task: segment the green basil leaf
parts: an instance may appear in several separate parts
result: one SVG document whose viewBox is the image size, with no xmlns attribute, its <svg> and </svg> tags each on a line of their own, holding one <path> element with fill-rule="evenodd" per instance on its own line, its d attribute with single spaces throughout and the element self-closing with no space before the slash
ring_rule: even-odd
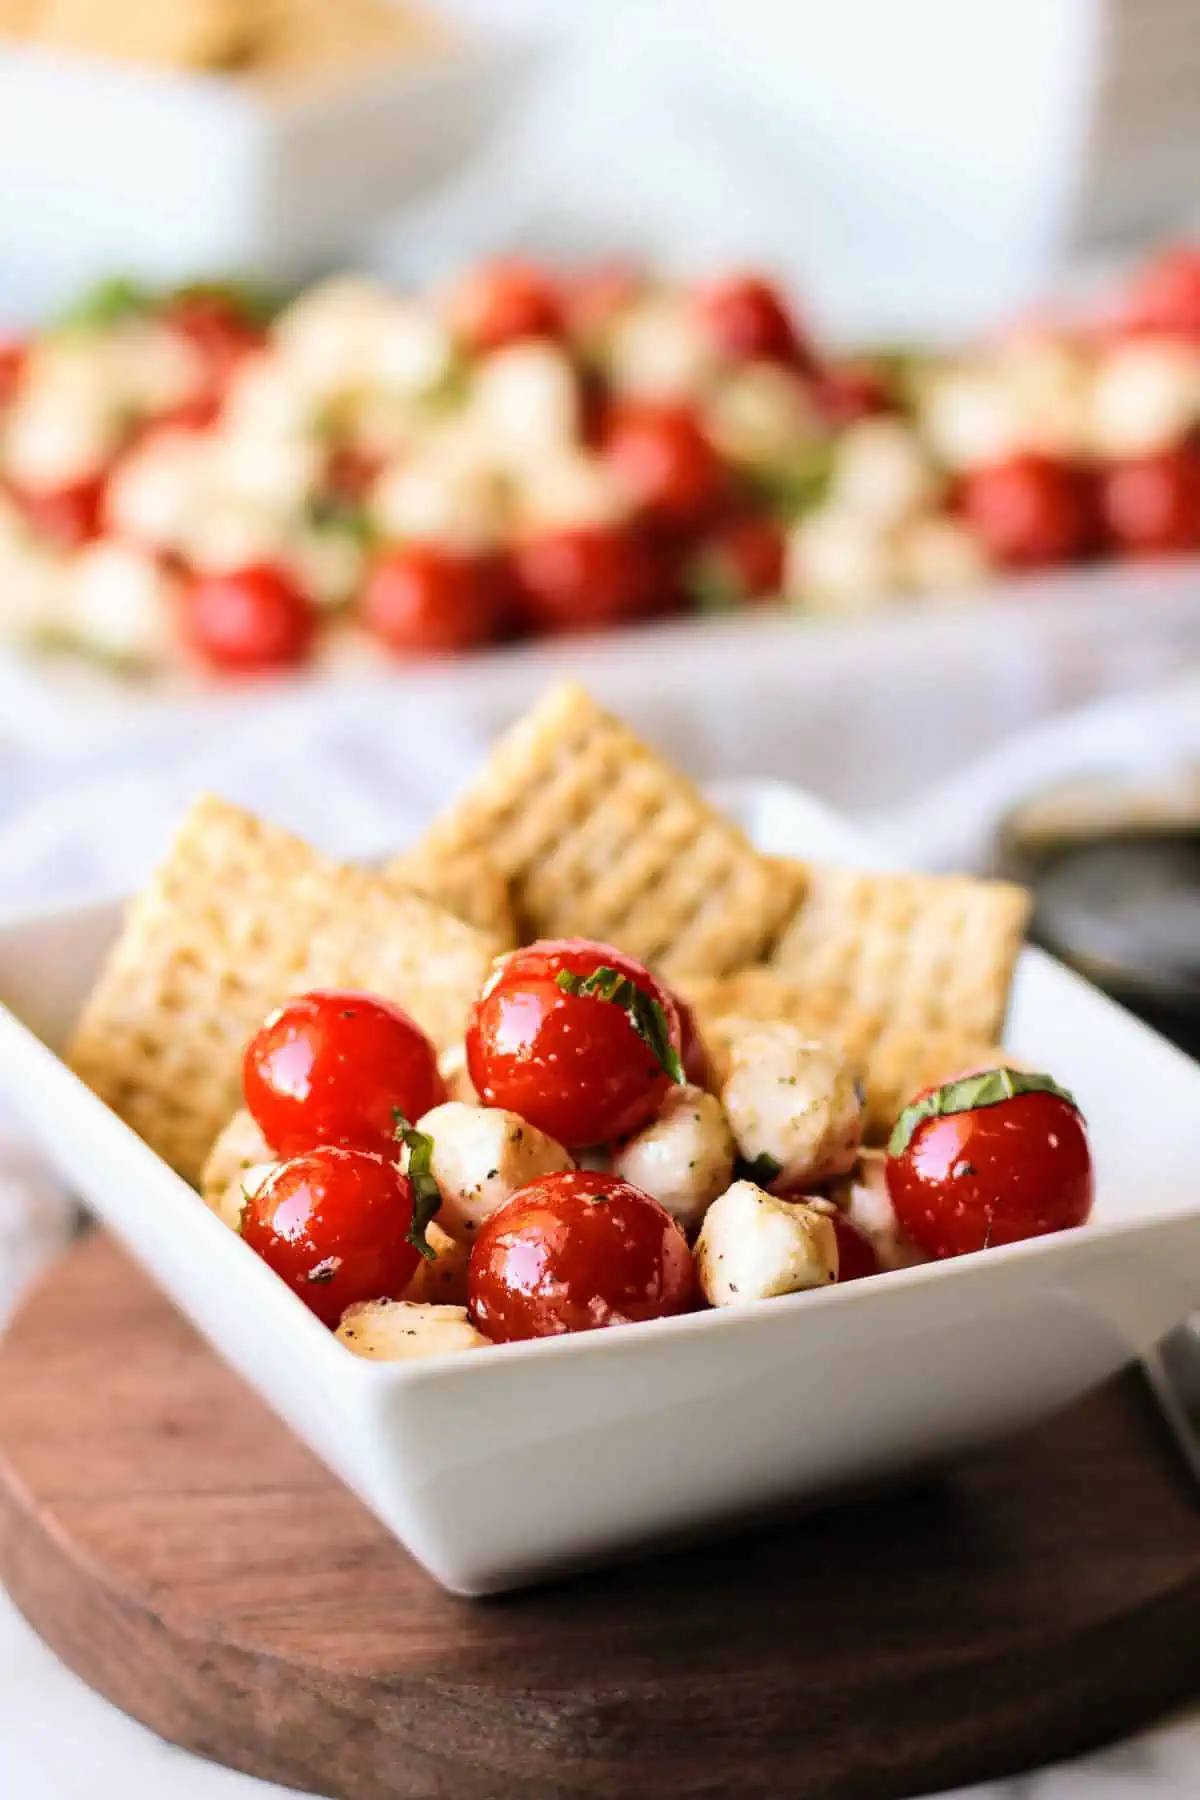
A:
<svg viewBox="0 0 1200 1800">
<path fill-rule="evenodd" d="M 407 1148 L 409 1154 L 406 1173 L 412 1190 L 414 1215 L 406 1238 L 426 1260 L 435 1261 L 436 1253 L 426 1238 L 427 1227 L 441 1208 L 441 1195 L 432 1172 L 433 1138 L 416 1129 L 399 1109 L 393 1109 L 396 1140 Z"/>
<path fill-rule="evenodd" d="M 906 1150 L 920 1124 L 930 1118 L 944 1117 L 989 1107 L 1026 1093 L 1048 1093 L 1064 1101 L 1076 1110 L 1080 1110 L 1074 1096 L 1045 1074 L 1019 1070 L 1002 1066 L 963 1077 L 941 1086 L 913 1103 L 902 1112 L 890 1136 L 887 1149 L 890 1156 L 899 1156 Z"/>
</svg>

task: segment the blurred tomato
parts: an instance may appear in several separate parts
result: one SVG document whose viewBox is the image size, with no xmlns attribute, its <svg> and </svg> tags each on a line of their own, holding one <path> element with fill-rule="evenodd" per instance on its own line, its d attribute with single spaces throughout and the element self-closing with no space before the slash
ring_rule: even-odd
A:
<svg viewBox="0 0 1200 1800">
<path fill-rule="evenodd" d="M 765 515 L 748 513 L 734 516 L 716 525 L 701 539 L 688 560 L 684 579 L 689 593 L 702 610 L 718 612 L 779 595 L 783 581 L 785 549 L 784 531 L 777 521 Z"/>
<path fill-rule="evenodd" d="M 1110 463 L 1101 473 L 1100 494 L 1103 523 L 1112 542 L 1127 556 L 1153 556 L 1200 550 L 1200 448 L 1185 445 L 1148 456 Z"/>
<path fill-rule="evenodd" d="M 677 529 L 690 529 L 702 524 L 718 510 L 727 492 L 727 475 L 720 457 L 705 436 L 693 411 L 686 406 L 639 403 L 628 403 L 614 409 L 607 422 L 603 451 L 634 504 L 654 523 Z"/>
<path fill-rule="evenodd" d="M 263 563 L 219 574 L 196 576 L 182 586 L 179 603 L 181 628 L 186 641 L 201 659 L 215 669 L 227 672 L 256 673 L 292 668 L 308 660 L 318 624 L 314 608 L 302 590 L 279 569 Z"/>
<path fill-rule="evenodd" d="M 700 314 L 719 353 L 732 359 L 776 361 L 799 367 L 811 367 L 812 358 L 806 337 L 777 290 L 763 278 L 749 273 L 722 278 L 701 289 L 696 298 Z"/>
<path fill-rule="evenodd" d="M 453 329 L 466 349 L 481 354 L 528 338 L 560 336 L 563 328 L 563 305 L 558 283 L 545 271 L 530 263 L 512 259 L 500 259 L 479 265 L 460 279 L 448 297 L 448 311 Z"/>
<path fill-rule="evenodd" d="M 1096 497 L 1086 473 L 1062 460 L 1030 454 L 971 470 L 963 479 L 960 508 L 991 557 L 1002 566 L 1018 570 L 1056 566 L 1081 558 L 1094 547 L 1097 533 Z"/>
<path fill-rule="evenodd" d="M 409 543 L 383 551 L 368 574 L 362 600 L 362 615 L 367 626 L 394 650 L 416 656 L 463 652 L 495 642 L 506 626 L 507 596 L 499 562 L 494 558 L 459 552 L 429 543 Z"/>
<path fill-rule="evenodd" d="M 518 543 L 511 554 L 517 611 L 523 623 L 536 630 L 553 634 L 601 629 L 645 618 L 654 610 L 662 583 L 656 559 L 644 539 L 629 526 L 587 526 L 553 531 Z"/>
<path fill-rule="evenodd" d="M 77 548 L 100 534 L 107 475 L 97 475 L 53 489 L 37 490 L 13 490 L 13 500 L 32 530 L 39 536 L 63 549 Z"/>
<path fill-rule="evenodd" d="M 1125 328 L 1135 332 L 1174 335 L 1200 341 L 1200 247 L 1180 245 L 1165 250 L 1150 262 L 1130 284 L 1120 318 Z"/>
</svg>

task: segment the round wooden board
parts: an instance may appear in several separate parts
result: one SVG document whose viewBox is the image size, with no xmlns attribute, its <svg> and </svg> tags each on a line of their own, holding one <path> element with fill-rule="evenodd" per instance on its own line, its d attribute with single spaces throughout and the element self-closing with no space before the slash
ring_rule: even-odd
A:
<svg viewBox="0 0 1200 1800">
<path fill-rule="evenodd" d="M 1200 1688 L 1200 1521 L 1193 1496 L 1135 1377 L 1127 1377 L 1049 1427 L 926 1485 L 714 1545 L 500 1600 L 468 1602 L 444 1594 L 234 1377 L 106 1239 L 78 1244 L 28 1299 L 0 1350 L 0 1574 L 34 1627 L 87 1682 L 170 1740 L 245 1771 L 344 1800 L 579 1800 L 582 1796 L 650 1800 L 891 1800 L 1039 1764 L 1127 1732 Z"/>
</svg>

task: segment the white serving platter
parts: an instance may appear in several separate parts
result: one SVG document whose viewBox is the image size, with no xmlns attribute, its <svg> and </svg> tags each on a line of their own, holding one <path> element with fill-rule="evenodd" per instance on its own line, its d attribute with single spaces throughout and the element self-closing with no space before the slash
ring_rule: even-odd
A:
<svg viewBox="0 0 1200 1800">
<path fill-rule="evenodd" d="M 1054 1413 L 1152 1345 L 1200 1301 L 1200 1069 L 1085 984 L 1035 951 L 1021 960 L 1008 1039 L 1015 1054 L 1050 1070 L 1076 1093 L 1088 1119 L 1099 1177 L 1095 1220 L 1078 1231 L 767 1304 L 403 1365 L 370 1364 L 352 1357 L 191 1190 L 69 1072 L 56 1054 L 118 923 L 118 908 L 106 906 L 0 921 L 0 1085 L 77 1191 L 215 1346 L 444 1586 L 467 1595 L 497 1592 L 792 1502 L 811 1504 L 914 1470 Z M 871 850 L 820 805 L 783 785 L 728 788 L 719 797 L 766 849 L 864 863 Z"/>
</svg>

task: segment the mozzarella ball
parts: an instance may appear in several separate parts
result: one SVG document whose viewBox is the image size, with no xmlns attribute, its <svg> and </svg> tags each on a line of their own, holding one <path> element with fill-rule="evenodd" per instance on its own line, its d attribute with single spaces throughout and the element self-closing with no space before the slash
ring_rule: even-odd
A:
<svg viewBox="0 0 1200 1800">
<path fill-rule="evenodd" d="M 375 522 L 386 535 L 400 539 L 431 540 L 465 552 L 490 549 L 503 535 L 508 509 L 504 484 L 496 471 L 433 448 L 399 460 L 382 472 L 372 490 L 368 507 Z"/>
<path fill-rule="evenodd" d="M 437 1222 L 448 1235 L 460 1240 L 472 1238 L 484 1221 L 524 1186 L 539 1176 L 574 1168 L 574 1161 L 562 1146 L 512 1112 L 448 1101 L 426 1113 L 417 1128 L 433 1139 L 432 1171 L 443 1200 Z"/>
<path fill-rule="evenodd" d="M 478 1107 L 481 1103 L 467 1070 L 465 1043 L 459 1043 L 449 1047 L 438 1055 L 439 1072 L 445 1085 L 449 1099 Z"/>
<path fill-rule="evenodd" d="M 645 1128 L 619 1145 L 612 1159 L 612 1171 L 658 1200 L 690 1235 L 698 1228 L 711 1202 L 726 1189 L 732 1179 L 736 1146 L 719 1100 L 695 1086 L 672 1087 L 658 1115 Z"/>
<path fill-rule="evenodd" d="M 128 664 L 145 666 L 163 661 L 174 647 L 172 604 L 175 583 L 149 552 L 113 539 L 101 539 L 77 551 L 67 567 L 63 600 L 63 627 L 78 646 L 101 657 Z"/>
<path fill-rule="evenodd" d="M 324 459 L 321 447 L 315 437 L 258 438 L 223 428 L 208 441 L 213 482 L 222 494 L 250 505 L 281 511 L 300 511 L 314 491 L 322 471 Z"/>
<path fill-rule="evenodd" d="M 282 361 L 267 352 L 261 352 L 245 360 L 234 373 L 222 404 L 220 427 L 223 434 L 250 442 L 269 442 L 305 439 L 313 433 L 319 412 Z"/>
<path fill-rule="evenodd" d="M 900 580 L 904 588 L 917 594 L 955 597 L 967 594 L 986 580 L 991 567 L 987 554 L 978 536 L 964 521 L 947 516 L 932 514 L 913 520 L 899 533 L 895 541 L 895 557 Z"/>
<path fill-rule="evenodd" d="M 1108 351 L 1098 366 L 1092 387 L 1089 448 L 1100 457 L 1123 458 L 1149 455 L 1177 445 L 1200 423 L 1200 353 L 1195 346 L 1172 339 L 1131 340 Z"/>
<path fill-rule="evenodd" d="M 927 511 L 938 498 L 942 482 L 913 428 L 899 419 L 869 418 L 850 425 L 838 441 L 829 502 L 845 515 L 861 518 L 884 532 Z"/>
<path fill-rule="evenodd" d="M 1005 460 L 1027 448 L 1018 400 L 993 366 L 963 363 L 933 375 L 921 386 L 920 423 L 926 439 L 938 459 L 953 470 L 964 470 Z"/>
<path fill-rule="evenodd" d="M 352 1305 L 345 1312 L 336 1333 L 337 1339 L 355 1354 L 368 1359 L 386 1361 L 412 1360 L 485 1347 L 491 1342 L 472 1326 L 464 1306 L 414 1303 L 409 1301 L 380 1300 Z"/>
<path fill-rule="evenodd" d="M 333 609 L 346 605 L 357 595 L 363 579 L 367 557 L 366 549 L 360 535 L 348 530 L 300 525 L 290 535 L 284 554 L 284 566 L 299 586 L 318 606 Z"/>
<path fill-rule="evenodd" d="M 368 353 L 372 383 L 392 394 L 414 397 L 428 396 L 452 375 L 456 359 L 455 340 L 444 319 L 428 303 L 408 297 L 388 295 L 385 304 L 377 308 L 368 337 Z"/>
<path fill-rule="evenodd" d="M 248 1110 L 242 1109 L 234 1115 L 212 1146 L 201 1175 L 200 1187 L 202 1196 L 207 1204 L 216 1209 L 232 1183 L 239 1183 L 246 1172 L 258 1165 L 270 1165 L 274 1154 L 260 1128 Z"/>
<path fill-rule="evenodd" d="M 62 608 L 65 585 L 65 563 L 60 554 L 37 541 L 29 531 L 17 508 L 8 503 L 0 492 L 0 637 L 19 637 L 51 631 L 56 627 Z"/>
<path fill-rule="evenodd" d="M 567 449 L 514 474 L 513 501 L 516 520 L 522 532 L 614 525 L 628 517 L 630 509 L 626 493 L 611 464 L 591 451 Z"/>
<path fill-rule="evenodd" d="M 130 541 L 155 550 L 173 550 L 183 542 L 189 521 L 205 502 L 211 462 L 207 439 L 194 432 L 164 430 L 157 432 L 123 458 L 111 478 L 105 495 L 105 518 L 107 527 Z"/>
<path fill-rule="evenodd" d="M 474 369 L 467 411 L 469 425 L 489 458 L 502 467 L 525 468 L 566 451 L 577 439 L 580 423 L 579 381 L 569 357 L 555 345 L 537 342 L 518 343 L 485 356 Z"/>
<path fill-rule="evenodd" d="M 886 1155 L 881 1151 L 863 1150 L 853 1170 L 838 1182 L 833 1191 L 834 1197 L 841 1210 L 869 1241 L 882 1268 L 890 1270 L 915 1266 L 929 1260 L 905 1234 L 896 1217 L 886 1182 Z"/>
<path fill-rule="evenodd" d="M 755 467 L 781 463 L 814 444 L 821 435 L 821 421 L 806 386 L 793 372 L 769 362 L 755 362 L 734 367 L 723 375 L 702 411 L 705 432 L 720 453 L 730 460 Z"/>
<path fill-rule="evenodd" d="M 181 333 L 151 318 L 131 323 L 108 339 L 115 380 L 119 385 L 124 402 L 133 411 L 151 416 L 184 404 L 202 394 L 206 385 L 205 367 L 199 351 Z"/>
<path fill-rule="evenodd" d="M 1091 355 L 1065 339 L 1042 332 L 1030 332 L 1016 336 L 1001 347 L 994 360 L 995 373 L 1012 401 L 1019 421 L 1024 447 L 1048 455 L 1074 457 L 1087 450 L 1092 370 Z"/>
<path fill-rule="evenodd" d="M 258 563 L 276 561 L 286 553 L 292 528 L 288 517 L 238 496 L 215 491 L 202 509 L 184 522 L 181 550 L 186 560 L 197 571 L 204 574 L 221 574 Z"/>
<path fill-rule="evenodd" d="M 861 1088 L 850 1066 L 833 1046 L 808 1040 L 796 1027 L 776 1023 L 741 1035 L 731 1046 L 729 1070 L 719 1095 L 742 1157 L 752 1163 L 763 1156 L 778 1168 L 769 1185 L 781 1192 L 806 1190 L 852 1168 L 862 1139 L 864 1108 Z"/>
<path fill-rule="evenodd" d="M 101 474 L 125 432 L 124 399 L 103 345 L 89 340 L 50 340 L 37 347 L 31 355 L 17 393 L 5 416 L 2 447 L 4 471 L 17 487 L 37 491 L 57 489 Z"/>
<path fill-rule="evenodd" d="M 423 1257 L 403 1297 L 409 1302 L 426 1304 L 465 1305 L 467 1300 L 467 1279 L 472 1244 L 469 1238 L 460 1242 L 451 1237 L 434 1222 L 426 1227 L 426 1242 L 434 1253 L 432 1259 Z"/>
<path fill-rule="evenodd" d="M 712 1307 L 736 1306 L 828 1285 L 838 1278 L 838 1244 L 829 1209 L 803 1201 L 786 1202 L 744 1179 L 731 1185 L 708 1209 L 695 1249 L 695 1264 L 700 1288 Z"/>
<path fill-rule="evenodd" d="M 369 378 L 376 324 L 389 299 L 387 291 L 366 277 L 336 277 L 310 287 L 277 318 L 272 335 L 274 347 L 287 376 L 308 399 L 324 400 L 366 384 Z"/>
<path fill-rule="evenodd" d="M 801 607 L 823 614 L 856 613 L 871 610 L 893 597 L 900 583 L 893 541 L 870 521 L 827 505 L 808 515 L 792 528 L 786 545 L 784 591 Z"/>
<path fill-rule="evenodd" d="M 695 400 L 710 386 L 720 363 L 709 334 L 689 295 L 662 290 L 637 299 L 615 320 L 607 341 L 607 372 L 610 383 L 618 394 L 646 400 Z"/>
</svg>

